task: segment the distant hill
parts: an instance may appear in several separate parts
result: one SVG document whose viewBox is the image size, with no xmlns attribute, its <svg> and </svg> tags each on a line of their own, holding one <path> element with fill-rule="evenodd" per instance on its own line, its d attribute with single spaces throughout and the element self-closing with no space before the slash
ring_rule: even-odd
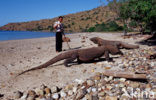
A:
<svg viewBox="0 0 156 100">
<path fill-rule="evenodd" d="M 108 7 L 99 7 L 91 10 L 80 12 L 72 14 L 64 15 L 64 21 L 63 21 L 65 28 L 65 32 L 83 32 L 90 28 L 91 27 L 95 26 L 97 24 L 102 24 L 100 23 L 111 21 L 115 19 L 117 14 L 111 11 L 110 11 Z M 36 21 L 25 22 L 15 23 L 10 23 L 5 25 L 1 27 L 0 26 L 0 30 L 4 30 L 19 31 L 54 31 L 52 26 L 57 19 L 58 18 L 55 18 L 51 19 L 44 19 Z"/>
</svg>

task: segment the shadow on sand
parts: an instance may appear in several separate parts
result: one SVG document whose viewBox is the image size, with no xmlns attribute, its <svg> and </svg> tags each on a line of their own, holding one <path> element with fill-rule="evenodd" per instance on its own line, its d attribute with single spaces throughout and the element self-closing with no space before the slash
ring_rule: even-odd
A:
<svg viewBox="0 0 156 100">
<path fill-rule="evenodd" d="M 156 34 L 149 36 L 147 39 L 137 42 L 139 44 L 151 46 L 156 46 Z"/>
</svg>

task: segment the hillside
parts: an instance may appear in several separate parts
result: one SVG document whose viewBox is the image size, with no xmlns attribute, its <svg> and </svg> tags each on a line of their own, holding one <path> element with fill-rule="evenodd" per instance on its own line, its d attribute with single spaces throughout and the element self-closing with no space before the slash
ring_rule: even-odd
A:
<svg viewBox="0 0 156 100">
<path fill-rule="evenodd" d="M 89 28 L 92 27 L 97 24 L 101 24 L 102 22 L 106 22 L 114 19 L 116 15 L 114 12 L 110 11 L 108 7 L 99 7 L 91 10 L 80 12 L 73 14 L 64 15 L 64 21 L 63 21 L 65 28 L 65 32 L 81 32 L 85 31 Z M 45 19 L 37 21 L 24 22 L 18 23 L 10 23 L 1 27 L 0 26 L 0 30 L 4 30 L 19 31 L 53 31 L 53 24 L 57 19 L 58 18 L 54 18 L 52 19 Z"/>
</svg>

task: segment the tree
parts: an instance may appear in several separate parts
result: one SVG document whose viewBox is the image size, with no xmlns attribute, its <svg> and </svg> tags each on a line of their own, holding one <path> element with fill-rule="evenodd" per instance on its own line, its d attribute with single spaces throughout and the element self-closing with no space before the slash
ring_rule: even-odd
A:
<svg viewBox="0 0 156 100">
<path fill-rule="evenodd" d="M 123 3 L 121 7 L 120 6 L 120 11 L 119 16 L 123 23 L 124 27 L 124 35 L 127 35 L 127 28 L 128 20 L 130 17 L 129 18 L 130 14 L 129 10 L 128 5 L 127 3 Z"/>
<path fill-rule="evenodd" d="M 117 15 L 122 21 L 124 25 L 124 35 L 126 35 L 128 27 L 127 29 L 127 27 L 129 22 L 131 21 L 136 22 L 137 26 L 141 27 L 140 28 L 140 32 L 143 34 L 146 30 L 150 30 L 151 33 L 154 33 L 156 30 L 156 0 L 106 0 L 110 3 L 108 5 L 111 9 L 112 10 L 117 13 Z"/>
<path fill-rule="evenodd" d="M 127 3 L 124 3 L 128 1 L 129 0 L 107 0 L 108 4 L 109 7 L 111 11 L 115 12 L 117 14 L 116 18 L 113 19 L 119 18 L 121 18 L 119 19 L 123 22 L 124 28 L 124 35 L 127 35 L 127 23 L 128 25 L 127 21 L 129 18 L 129 13 L 127 9 Z M 103 1 L 101 0 L 100 0 L 101 2 Z M 101 4 L 103 4 L 102 2 Z"/>
<path fill-rule="evenodd" d="M 137 23 L 140 28 L 140 32 L 143 34 L 145 30 L 149 28 L 151 32 L 155 30 L 156 14 L 156 3 L 155 3 L 156 1 L 154 0 L 131 0 L 128 2 L 128 6 L 126 6 L 130 9 L 128 9 L 130 13 L 130 19 L 137 22 Z"/>
</svg>

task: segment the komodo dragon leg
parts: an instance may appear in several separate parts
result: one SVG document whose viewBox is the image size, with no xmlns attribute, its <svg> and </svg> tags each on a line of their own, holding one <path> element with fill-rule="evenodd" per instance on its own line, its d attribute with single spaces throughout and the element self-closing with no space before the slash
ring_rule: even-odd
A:
<svg viewBox="0 0 156 100">
<path fill-rule="evenodd" d="M 106 50 L 104 54 L 105 57 L 107 61 L 110 61 L 109 51 Z"/>
<path fill-rule="evenodd" d="M 72 63 L 76 58 L 77 60 L 77 56 L 76 55 L 72 55 L 71 58 L 67 58 L 64 62 L 64 66 L 69 67 L 69 65 L 67 64 Z"/>
</svg>

